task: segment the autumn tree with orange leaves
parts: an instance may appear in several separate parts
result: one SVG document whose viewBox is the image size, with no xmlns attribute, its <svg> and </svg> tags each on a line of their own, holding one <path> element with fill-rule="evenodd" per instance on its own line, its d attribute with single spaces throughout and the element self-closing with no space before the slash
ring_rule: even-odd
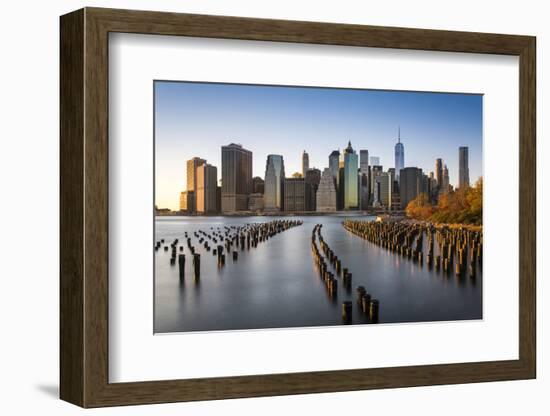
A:
<svg viewBox="0 0 550 416">
<path fill-rule="evenodd" d="M 423 194 L 418 195 L 414 200 L 410 201 L 405 210 L 407 217 L 440 223 L 482 225 L 483 201 L 483 180 L 481 177 L 473 187 L 465 187 L 446 193 L 440 195 L 437 206 L 432 206 L 427 195 Z"/>
</svg>

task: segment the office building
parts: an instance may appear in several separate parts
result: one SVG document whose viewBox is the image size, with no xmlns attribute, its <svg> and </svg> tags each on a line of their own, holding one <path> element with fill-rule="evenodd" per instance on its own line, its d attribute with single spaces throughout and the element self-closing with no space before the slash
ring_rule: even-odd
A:
<svg viewBox="0 0 550 416">
<path fill-rule="evenodd" d="M 469 170 L 469 151 L 468 147 L 463 146 L 459 148 L 459 188 L 465 187 L 470 187 Z"/>
<path fill-rule="evenodd" d="M 370 159 L 370 164 L 371 166 L 380 165 L 380 158 L 376 156 L 371 156 Z"/>
<path fill-rule="evenodd" d="M 322 173 L 321 178 L 317 192 L 316 199 L 316 211 L 327 212 L 336 211 L 337 207 L 336 206 L 337 194 L 335 184 L 335 180 L 331 168 L 325 168 Z"/>
<path fill-rule="evenodd" d="M 369 160 L 369 154 L 368 150 L 364 149 L 359 151 L 360 159 L 359 169 L 361 174 L 368 174 Z"/>
<path fill-rule="evenodd" d="M 198 213 L 217 213 L 217 167 L 204 163 L 197 168 L 196 173 L 196 187 L 195 196 L 196 204 L 195 208 Z"/>
<path fill-rule="evenodd" d="M 401 170 L 399 182 L 400 195 L 401 205 L 402 209 L 405 209 L 410 201 L 414 199 L 421 193 L 423 188 L 423 184 L 422 169 L 414 167 L 407 167 Z"/>
<path fill-rule="evenodd" d="M 398 142 L 396 143 L 394 151 L 395 151 L 395 171 L 396 179 L 398 179 L 400 170 L 404 168 L 404 147 L 400 140 L 400 127 L 398 130 Z"/>
<path fill-rule="evenodd" d="M 194 191 L 185 191 L 180 193 L 180 211 L 183 211 L 187 213 L 194 213 L 195 211 L 194 202 L 195 200 L 194 195 Z"/>
<path fill-rule="evenodd" d="M 375 202 L 374 206 L 376 207 L 391 208 L 392 186 L 392 178 L 390 174 L 386 172 L 382 172 L 375 178 Z"/>
<path fill-rule="evenodd" d="M 449 179 L 449 171 L 446 164 L 445 163 L 443 170 L 443 175 L 442 192 L 446 193 L 449 192 L 449 184 L 450 186 Z"/>
<path fill-rule="evenodd" d="M 300 212 L 305 211 L 305 178 L 286 178 L 284 184 L 284 211 L 293 212 Z"/>
<path fill-rule="evenodd" d="M 314 168 L 307 170 L 305 176 L 305 211 L 316 211 L 316 196 L 319 185 L 321 178 L 321 170 Z"/>
<path fill-rule="evenodd" d="M 254 177 L 252 180 L 252 193 L 258 193 L 263 194 L 264 192 L 264 180 L 260 177 Z"/>
<path fill-rule="evenodd" d="M 370 192 L 369 202 L 374 205 L 375 201 L 375 185 L 376 177 L 382 173 L 383 171 L 383 166 L 379 165 L 371 165 L 370 168 L 369 182 Z"/>
<path fill-rule="evenodd" d="M 441 158 L 437 158 L 436 160 L 435 167 L 435 178 L 437 183 L 438 191 L 442 191 L 444 187 L 443 182 L 443 162 Z"/>
<path fill-rule="evenodd" d="M 222 212 L 229 213 L 248 210 L 248 196 L 252 191 L 252 152 L 243 148 L 241 145 L 232 143 L 226 146 L 222 146 L 222 168 L 221 177 L 222 175 L 221 198 Z"/>
<path fill-rule="evenodd" d="M 302 177 L 305 178 L 307 170 L 309 169 L 309 157 L 308 153 L 304 150 L 302 156 Z"/>
<path fill-rule="evenodd" d="M 198 157 L 195 157 L 187 161 L 186 171 L 187 177 L 187 192 L 194 192 L 191 194 L 193 198 L 196 198 L 196 193 L 195 193 L 197 186 L 197 182 L 196 178 L 197 174 L 197 168 L 206 162 L 206 160 Z M 187 212 L 195 212 L 196 206 L 196 201 L 193 199 L 193 203 L 187 206 L 190 207 Z"/>
<path fill-rule="evenodd" d="M 353 209 L 359 209 L 358 188 L 358 156 L 351 146 L 351 142 L 348 142 L 348 145 L 345 149 L 343 154 L 344 156 L 344 209 L 348 210 Z"/>
<path fill-rule="evenodd" d="M 264 210 L 269 211 L 282 211 L 284 204 L 284 191 L 285 173 L 283 156 L 279 155 L 268 155 L 266 164 L 264 190 Z"/>
<path fill-rule="evenodd" d="M 263 193 L 253 193 L 249 195 L 249 211 L 256 212 L 263 211 L 264 207 L 263 197 Z"/>
<path fill-rule="evenodd" d="M 361 210 L 366 210 L 369 205 L 369 192 L 370 186 L 369 188 L 368 173 L 368 167 L 366 173 L 362 172 L 360 168 L 359 173 L 359 201 Z"/>
<path fill-rule="evenodd" d="M 329 168 L 332 175 L 335 180 L 336 182 L 338 177 L 340 154 L 340 152 L 336 150 L 335 150 L 329 156 Z"/>
</svg>

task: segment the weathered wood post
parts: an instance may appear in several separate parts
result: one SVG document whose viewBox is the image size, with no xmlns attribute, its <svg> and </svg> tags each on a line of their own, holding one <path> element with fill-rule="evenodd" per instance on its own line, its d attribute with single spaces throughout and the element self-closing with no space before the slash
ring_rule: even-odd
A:
<svg viewBox="0 0 550 416">
<path fill-rule="evenodd" d="M 350 324 L 352 321 L 352 308 L 353 306 L 351 301 L 344 301 L 342 305 L 342 319 L 345 324 Z"/>
</svg>

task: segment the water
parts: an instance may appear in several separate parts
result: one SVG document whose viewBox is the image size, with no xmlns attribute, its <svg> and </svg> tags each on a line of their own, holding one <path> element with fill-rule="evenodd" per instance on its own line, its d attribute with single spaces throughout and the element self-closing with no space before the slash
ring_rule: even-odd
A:
<svg viewBox="0 0 550 416">
<path fill-rule="evenodd" d="M 480 268 L 475 279 L 455 277 L 453 272 L 448 275 L 407 259 L 351 234 L 342 227 L 341 222 L 350 216 L 332 216 L 292 217 L 156 217 L 156 240 L 164 239 L 168 245 L 177 237 L 186 254 L 185 279 L 179 279 L 178 265 L 170 266 L 170 252 L 162 248 L 155 253 L 155 332 L 176 332 L 341 325 L 342 301 L 353 300 L 353 324 L 369 323 L 356 301 L 355 287 L 362 284 L 372 296 L 380 301 L 379 323 L 482 319 L 482 274 Z M 228 254 L 224 268 L 217 267 L 217 257 L 200 245 L 192 233 L 199 230 L 210 231 L 210 227 L 239 226 L 249 223 L 267 222 L 278 218 L 303 220 L 303 225 L 289 229 L 248 250 L 240 251 L 238 261 L 234 262 Z M 322 236 L 353 275 L 352 290 L 347 293 L 339 278 L 337 299 L 331 300 L 315 266 L 311 251 L 311 233 L 316 223 L 323 223 Z M 201 256 L 201 275 L 199 283 L 195 282 L 192 272 L 192 259 L 184 238 L 185 230 L 189 234 L 197 251 Z M 354 219 L 368 220 L 374 218 L 354 216 Z"/>
</svg>

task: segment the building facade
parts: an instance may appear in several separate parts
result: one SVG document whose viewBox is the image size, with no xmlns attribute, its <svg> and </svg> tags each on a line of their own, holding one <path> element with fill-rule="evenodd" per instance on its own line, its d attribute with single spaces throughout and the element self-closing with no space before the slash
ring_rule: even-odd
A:
<svg viewBox="0 0 550 416">
<path fill-rule="evenodd" d="M 180 211 L 183 211 L 187 213 L 194 213 L 195 211 L 194 200 L 195 202 L 194 191 L 184 191 L 180 193 L 180 203 L 179 205 Z"/>
<path fill-rule="evenodd" d="M 305 178 L 286 178 L 284 184 L 284 211 L 291 212 L 301 212 L 305 211 Z"/>
<path fill-rule="evenodd" d="M 401 207 L 405 209 L 410 201 L 416 198 L 422 191 L 423 186 L 422 169 L 414 167 L 407 167 L 401 170 L 400 175 L 399 183 L 400 193 Z"/>
<path fill-rule="evenodd" d="M 371 165 L 370 168 L 369 184 L 370 190 L 369 203 L 373 205 L 375 205 L 375 203 L 379 203 L 379 202 L 376 198 L 377 193 L 376 192 L 375 185 L 376 179 L 383 171 L 383 167 L 380 165 Z"/>
<path fill-rule="evenodd" d="M 468 147 L 463 146 L 459 148 L 459 187 L 461 188 L 470 186 L 469 169 L 469 151 Z"/>
<path fill-rule="evenodd" d="M 321 170 L 314 168 L 307 170 L 305 176 L 305 211 L 316 211 L 316 196 L 321 178 Z"/>
<path fill-rule="evenodd" d="M 249 195 L 249 211 L 256 212 L 258 212 L 263 211 L 264 207 L 263 197 L 263 193 L 253 193 Z"/>
<path fill-rule="evenodd" d="M 336 211 L 337 207 L 336 206 L 337 194 L 335 184 L 335 180 L 332 172 L 330 168 L 325 168 L 322 173 L 321 178 L 317 192 L 316 197 L 316 211 L 323 212 L 329 212 Z"/>
<path fill-rule="evenodd" d="M 217 167 L 204 163 L 197 168 L 196 173 L 196 189 L 195 193 L 196 205 L 195 209 L 197 213 L 214 213 L 218 212 L 217 195 Z"/>
<path fill-rule="evenodd" d="M 284 206 L 284 194 L 285 172 L 283 156 L 281 155 L 268 155 L 266 163 L 264 193 L 264 209 L 267 211 L 282 211 Z"/>
<path fill-rule="evenodd" d="M 437 183 L 438 191 L 441 191 L 443 188 L 443 162 L 441 158 L 437 158 L 435 164 L 435 178 Z"/>
<path fill-rule="evenodd" d="M 361 210 L 365 210 L 369 207 L 370 189 L 368 178 L 368 168 L 366 173 L 363 173 L 360 168 L 359 175 L 359 202 Z"/>
<path fill-rule="evenodd" d="M 381 172 L 376 178 L 375 183 L 375 187 L 376 195 L 375 197 L 376 203 L 375 207 L 391 208 L 392 186 L 392 179 L 391 175 L 387 172 Z"/>
<path fill-rule="evenodd" d="M 248 210 L 248 196 L 252 191 L 252 152 L 245 149 L 239 144 L 232 143 L 226 146 L 222 146 L 222 163 L 221 210 L 225 213 L 229 213 Z"/>
<path fill-rule="evenodd" d="M 398 142 L 396 143 L 394 151 L 395 151 L 395 171 L 396 179 L 400 178 L 399 177 L 399 173 L 404 167 L 404 145 L 401 143 L 400 138 L 400 127 L 398 130 Z"/>
<path fill-rule="evenodd" d="M 446 164 L 445 163 L 443 170 L 443 171 L 442 192 L 445 193 L 449 192 L 449 184 L 450 186 L 449 177 L 449 171 Z"/>
<path fill-rule="evenodd" d="M 348 146 L 344 149 L 344 179 L 343 184 L 344 190 L 343 194 L 344 200 L 344 204 L 343 209 L 348 210 L 359 209 L 358 188 L 358 156 L 351 146 L 351 142 L 348 142 Z"/>
<path fill-rule="evenodd" d="M 380 165 L 380 158 L 376 156 L 371 156 L 369 160 L 370 160 L 370 165 L 373 166 Z"/>
<path fill-rule="evenodd" d="M 336 150 L 329 155 L 329 168 L 332 175 L 335 180 L 337 181 L 339 167 L 340 157 L 340 152 Z"/>
<path fill-rule="evenodd" d="M 359 167 L 361 174 L 368 174 L 369 160 L 369 154 L 368 150 L 364 149 L 359 151 L 360 161 Z"/>
<path fill-rule="evenodd" d="M 260 177 L 253 177 L 252 182 L 252 193 L 258 193 L 263 194 L 264 192 L 264 180 Z"/>
<path fill-rule="evenodd" d="M 187 183 L 187 192 L 194 192 L 191 194 L 193 198 L 196 198 L 196 194 L 195 192 L 197 188 L 197 171 L 198 167 L 206 163 L 206 160 L 198 157 L 195 157 L 187 161 L 186 167 Z M 196 201 L 194 200 L 192 204 L 187 206 L 192 206 L 191 210 L 188 209 L 188 212 L 195 212 L 196 206 Z"/>
</svg>

